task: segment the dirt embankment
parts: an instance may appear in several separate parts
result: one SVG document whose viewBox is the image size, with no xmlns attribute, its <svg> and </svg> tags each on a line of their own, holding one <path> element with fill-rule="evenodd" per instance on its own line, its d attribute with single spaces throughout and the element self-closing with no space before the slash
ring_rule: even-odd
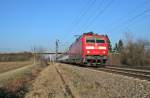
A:
<svg viewBox="0 0 150 98">
<path fill-rule="evenodd" d="M 150 82 L 148 81 L 140 80 L 135 78 L 119 75 L 109 73 L 90 70 L 86 68 L 76 67 L 78 66 L 72 66 L 64 64 L 55 64 L 50 66 L 46 68 L 48 69 L 43 70 L 39 77 L 37 78 L 33 84 L 33 86 L 30 90 L 29 93 L 26 94 L 26 98 L 150 98 Z"/>
</svg>

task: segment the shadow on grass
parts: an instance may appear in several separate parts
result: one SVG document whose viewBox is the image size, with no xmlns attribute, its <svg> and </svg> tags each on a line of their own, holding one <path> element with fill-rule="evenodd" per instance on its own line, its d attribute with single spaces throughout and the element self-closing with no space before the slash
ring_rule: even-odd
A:
<svg viewBox="0 0 150 98">
<path fill-rule="evenodd" d="M 24 98 L 26 93 L 28 92 L 29 83 L 28 85 L 27 81 L 17 80 L 15 80 L 11 82 L 6 85 L 5 85 L 2 87 L 0 87 L 0 98 Z"/>
<path fill-rule="evenodd" d="M 15 92 L 11 91 L 10 91 L 4 88 L 0 88 L 0 98 L 23 98 L 25 94 L 25 90 L 19 91 L 13 91 Z"/>
</svg>

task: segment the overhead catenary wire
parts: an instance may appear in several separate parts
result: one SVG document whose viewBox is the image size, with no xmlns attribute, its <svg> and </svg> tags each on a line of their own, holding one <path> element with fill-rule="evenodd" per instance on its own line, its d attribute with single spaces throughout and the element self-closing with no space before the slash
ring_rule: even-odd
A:
<svg viewBox="0 0 150 98">
<path fill-rule="evenodd" d="M 103 6 L 105 7 L 101 9 L 102 10 L 97 9 L 98 11 L 96 15 L 91 14 L 87 20 L 83 25 L 84 26 L 80 26 L 80 29 L 77 30 L 83 31 L 90 27 L 97 19 L 100 15 L 101 15 L 110 7 L 114 0 L 109 1 L 106 5 L 107 6 Z M 140 17 L 144 16 L 142 15 L 144 14 L 148 12 L 149 12 L 150 9 L 148 9 L 144 10 L 144 11 L 140 13 L 135 15 L 135 16 L 127 18 L 125 21 L 121 22 L 121 24 L 114 26 L 117 27 L 113 29 L 115 29 L 118 28 L 116 29 L 122 28 L 122 27 L 127 25 L 128 24 L 132 22 Z M 72 27 L 76 28 L 77 26 L 78 25 L 81 24 L 81 21 L 76 20 L 74 25 L 77 25 L 75 26 Z M 85 14 L 82 13 L 79 18 L 79 20 L 83 20 L 83 18 L 86 19 L 84 18 Z M 138 9 L 140 5 L 138 5 L 134 10 L 134 11 Z M 146 1 L 141 4 L 146 3 L 150 0 L 144 0 Z M 123 17 L 119 19 L 121 20 L 120 21 L 125 18 L 127 17 Z M 88 9 L 86 12 L 83 12 L 87 14 L 88 13 Z M 92 4 L 91 2 L 90 4 Z"/>
<path fill-rule="evenodd" d="M 88 26 L 90 26 L 94 23 L 96 19 L 99 19 L 97 18 L 101 15 L 110 7 L 114 0 L 110 0 L 101 10 L 96 9 L 98 10 L 98 13 L 95 15 L 94 15 L 93 19 L 92 17 L 90 21 L 87 22 L 89 23 L 85 23 L 87 24 L 83 27 L 82 26 L 81 32 L 88 28 L 90 27 Z M 103 0 L 102 5 L 104 2 Z"/>
<path fill-rule="evenodd" d="M 126 18 L 124 17 L 127 17 L 133 13 L 135 13 L 137 10 L 139 13 L 139 8 L 141 8 L 141 6 L 146 4 L 150 2 L 150 0 L 145 0 L 144 2 L 140 3 L 132 10 L 128 12 L 126 12 L 128 13 L 118 19 L 119 20 L 115 21 L 108 26 L 114 26 L 114 25 L 116 22 L 120 22 Z"/>
<path fill-rule="evenodd" d="M 150 12 L 150 8 L 149 8 L 145 10 L 140 13 L 139 13 L 136 15 L 132 17 L 127 19 L 126 21 L 122 22 L 122 24 L 118 25 L 112 29 L 117 30 L 125 26 L 126 26 L 133 21 L 139 18 L 140 17 L 144 16 L 146 13 Z"/>
<path fill-rule="evenodd" d="M 80 10 L 79 15 L 77 15 L 74 19 L 71 24 L 74 25 L 78 22 L 77 21 L 81 16 L 81 15 L 85 10 L 86 7 L 88 7 L 86 6 L 90 4 L 91 0 L 88 0 L 87 4 L 85 4 L 85 6 Z"/>
<path fill-rule="evenodd" d="M 82 30 L 80 31 L 83 31 L 88 28 L 88 27 L 92 25 L 92 23 L 94 23 L 94 22 L 100 14 L 104 12 L 103 11 L 102 9 L 96 17 L 95 15 L 95 19 L 94 19 L 88 23 L 87 22 L 86 27 L 84 24 L 85 27 L 82 26 L 80 29 Z M 144 15 L 142 14 L 146 14 L 144 13 L 149 12 L 149 9 L 148 9 L 143 12 L 133 17 L 128 19 L 126 22 L 130 22 L 130 23 L 140 17 Z M 150 0 L 146 0 L 143 2 L 144 4 L 149 2 Z M 136 8 L 140 8 L 138 7 L 142 5 L 138 5 L 134 10 L 134 11 L 138 9 Z M 109 1 L 111 2 L 107 4 L 108 6 L 112 4 L 111 3 L 114 1 Z M 105 9 L 106 8 L 107 10 L 107 7 L 103 8 Z M 124 18 L 124 17 L 123 16 L 123 18 Z M 93 22 L 92 22 L 92 21 L 93 21 Z"/>
<path fill-rule="evenodd" d="M 150 8 L 149 8 L 145 10 L 141 13 L 140 13 L 128 20 L 130 22 L 138 18 L 139 17 L 144 15 L 145 13 L 150 12 Z"/>
<path fill-rule="evenodd" d="M 99 9 L 101 9 L 105 1 L 106 0 L 102 0 L 100 1 L 98 6 L 94 12 L 91 13 L 93 14 L 91 14 L 85 19 L 85 23 L 83 25 L 82 23 L 82 27 L 81 25 L 78 30 L 81 30 L 86 24 L 87 26 L 87 24 L 92 17 L 94 17 L 95 13 L 97 13 Z"/>
<path fill-rule="evenodd" d="M 147 17 L 150 17 L 150 15 L 145 15 L 137 19 L 133 22 L 131 24 L 131 21 L 129 25 L 128 23 L 128 26 L 131 25 L 133 26 L 134 24 L 139 22 L 139 21 L 147 19 Z"/>
<path fill-rule="evenodd" d="M 136 20 L 133 18 L 137 18 L 135 19 L 139 18 L 140 16 L 144 16 L 142 14 L 143 12 L 141 14 L 141 15 L 137 15 L 132 17 L 132 20 L 131 17 L 129 17 L 129 15 L 135 13 L 137 10 L 139 13 L 139 8 L 141 8 L 141 6 L 149 3 L 150 1 L 150 0 L 146 0 L 143 2 L 138 4 L 133 10 L 129 12 L 125 15 L 121 17 L 116 21 L 115 21 L 112 23 L 108 25 L 108 27 L 112 26 L 111 29 L 112 30 L 116 29 L 114 30 L 116 30 L 122 27 L 123 27 L 124 24 L 128 24 L 126 23 L 129 22 L 129 25 L 132 21 Z M 115 24 L 119 22 L 119 24 L 115 25 Z M 128 17 L 129 18 L 126 18 L 124 17 Z M 145 12 L 144 13 L 145 15 Z"/>
<path fill-rule="evenodd" d="M 73 31 L 74 30 L 76 26 L 78 26 L 80 22 L 81 22 L 83 18 L 88 12 L 92 7 L 96 1 L 97 0 L 89 0 L 86 5 L 86 6 L 82 8 L 84 9 L 80 11 L 80 13 L 75 19 L 72 23 L 72 27 L 71 30 Z"/>
</svg>

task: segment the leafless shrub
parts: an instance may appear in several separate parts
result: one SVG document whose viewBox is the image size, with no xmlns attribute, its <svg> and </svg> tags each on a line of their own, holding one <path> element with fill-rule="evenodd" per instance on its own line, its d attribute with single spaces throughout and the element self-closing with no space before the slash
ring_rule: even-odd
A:
<svg viewBox="0 0 150 98">
<path fill-rule="evenodd" d="M 146 44 L 150 42 L 142 39 L 141 39 L 133 41 L 133 39 L 129 39 L 129 37 L 126 37 L 126 44 L 122 52 L 121 53 L 121 59 L 120 57 L 121 63 L 132 66 L 144 66 L 150 64 L 150 61 L 148 59 L 150 56 L 150 51 L 149 47 L 150 48 L 148 44 Z"/>
<path fill-rule="evenodd" d="M 34 63 L 38 63 L 38 65 L 43 66 L 47 66 L 48 64 L 48 59 L 45 57 L 44 53 L 46 52 L 46 49 L 42 47 L 34 47 L 33 49 L 32 47 L 32 52 L 34 56 Z"/>
</svg>

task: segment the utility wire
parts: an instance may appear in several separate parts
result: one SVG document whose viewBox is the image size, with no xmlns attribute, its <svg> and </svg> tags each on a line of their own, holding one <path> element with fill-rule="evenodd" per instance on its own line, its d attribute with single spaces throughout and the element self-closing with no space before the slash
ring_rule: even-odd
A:
<svg viewBox="0 0 150 98">
<path fill-rule="evenodd" d="M 124 23 L 126 26 L 128 22 L 128 24 L 140 17 L 149 12 L 150 12 L 150 8 L 149 8 L 140 13 L 130 18 L 121 24 L 115 27 L 114 29 L 117 30 L 122 27 L 123 27 Z"/>
<path fill-rule="evenodd" d="M 133 25 L 138 22 L 142 20 L 145 20 L 147 17 L 150 17 L 150 15 L 146 15 L 142 16 L 139 20 L 138 18 L 138 21 L 135 21 L 127 25 L 130 26 L 128 25 Z M 143 19 L 143 18 L 144 18 L 145 19 Z M 136 18 L 136 20 L 137 20 L 137 19 Z"/>
<path fill-rule="evenodd" d="M 86 7 L 83 9 L 86 9 L 82 12 L 79 13 L 82 13 L 78 15 L 80 16 L 76 18 L 75 21 L 74 23 L 73 21 L 73 26 L 72 30 L 74 30 L 75 26 L 76 28 L 82 20 L 83 18 L 94 5 L 96 1 L 97 0 L 90 1 L 92 0 L 89 0 Z"/>
<path fill-rule="evenodd" d="M 100 10 L 103 5 L 105 0 L 101 0 L 101 1 L 98 6 L 96 10 L 91 14 L 89 16 L 86 20 L 86 23 L 85 21 L 83 25 L 82 23 L 82 27 L 81 25 L 78 30 L 81 30 L 86 24 L 87 26 L 87 24 L 91 18 L 92 17 L 96 14 L 94 13 L 97 13 L 99 8 Z"/>
<path fill-rule="evenodd" d="M 138 18 L 139 17 L 144 15 L 145 13 L 150 12 L 150 8 L 145 10 L 141 13 L 140 13 L 137 15 L 128 20 L 128 22 L 130 22 Z"/>
<path fill-rule="evenodd" d="M 70 31 L 75 28 L 74 27 L 74 26 L 81 16 L 81 15 L 85 10 L 88 4 L 89 5 L 91 1 L 92 0 L 88 0 L 86 4 L 85 3 L 84 8 L 83 6 L 79 13 L 80 14 L 76 16 L 71 23 L 71 25 L 69 31 Z"/>
<path fill-rule="evenodd" d="M 133 10 L 129 12 L 125 15 L 122 17 L 121 17 L 116 21 L 112 23 L 111 23 L 109 27 L 112 26 L 114 26 L 112 28 L 114 29 L 115 28 L 114 24 L 118 22 L 120 22 L 120 26 L 122 22 L 123 23 L 125 23 L 120 21 L 122 20 L 126 17 L 133 13 L 134 13 L 138 10 L 140 10 L 138 9 L 142 6 L 141 5 L 144 5 L 150 2 L 150 0 L 146 0 L 141 4 L 141 3 L 136 6 L 134 10 L 133 8 Z M 125 21 L 126 21 L 126 20 L 125 19 Z M 118 25 L 117 24 L 117 26 L 118 26 Z"/>
<path fill-rule="evenodd" d="M 83 19 L 82 17 L 84 17 L 92 7 L 96 1 L 97 0 L 93 0 L 87 8 L 86 11 L 81 14 L 81 18 L 80 16 L 79 19 L 76 23 L 75 25 L 77 25 L 81 22 L 79 21 Z"/>
<path fill-rule="evenodd" d="M 92 20 L 88 22 L 86 26 L 85 24 L 85 26 L 82 30 L 81 28 L 81 31 L 87 29 L 90 25 L 91 27 L 92 23 L 94 23 L 97 18 L 101 15 L 110 7 L 114 0 L 109 1 L 107 4 L 106 4 L 102 10 L 98 10 L 100 11 L 95 15 L 96 16 L 92 18 L 94 19 L 90 19 Z"/>
<path fill-rule="evenodd" d="M 75 25 L 77 21 L 78 19 L 79 21 L 79 19 L 84 11 L 85 11 L 85 8 L 88 7 L 86 6 L 90 4 L 91 0 L 88 0 L 87 4 L 85 4 L 85 6 L 81 9 L 83 10 L 80 10 L 79 14 L 80 12 L 80 14 L 76 16 L 74 20 L 72 22 L 73 25 Z"/>
</svg>

